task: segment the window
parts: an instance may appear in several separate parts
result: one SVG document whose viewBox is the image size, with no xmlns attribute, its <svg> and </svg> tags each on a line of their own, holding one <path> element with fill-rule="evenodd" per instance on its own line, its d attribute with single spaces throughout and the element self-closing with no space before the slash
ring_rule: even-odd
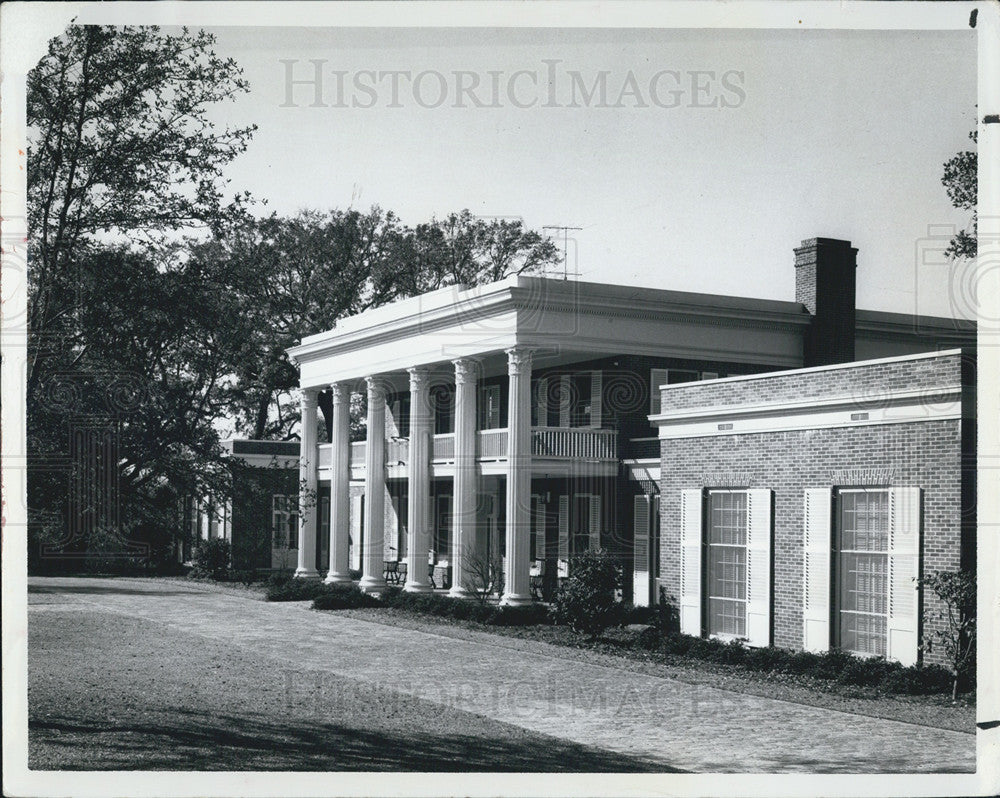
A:
<svg viewBox="0 0 1000 798">
<path fill-rule="evenodd" d="M 298 549 L 298 496 L 274 495 L 272 499 L 272 525 L 274 548 Z"/>
<path fill-rule="evenodd" d="M 741 638 L 755 646 L 770 646 L 772 606 L 771 585 L 772 512 L 773 493 L 768 489 L 743 489 L 681 490 L 680 513 L 681 539 L 680 565 L 681 575 L 679 611 L 682 633 L 698 636 L 705 634 L 726 638 Z"/>
<path fill-rule="evenodd" d="M 449 386 L 438 385 L 432 390 L 431 394 L 434 410 L 434 434 L 446 434 L 454 432 L 455 393 Z"/>
<path fill-rule="evenodd" d="M 571 376 L 569 426 L 574 427 L 590 426 L 592 414 L 591 409 L 591 402 L 592 382 L 590 373 L 576 373 Z"/>
<path fill-rule="evenodd" d="M 707 617 L 707 630 L 710 635 L 745 637 L 746 632 L 747 524 L 747 497 L 745 491 L 711 491 L 709 495 L 706 588 L 708 610 Z"/>
<path fill-rule="evenodd" d="M 837 601 L 835 634 L 838 647 L 857 654 L 885 656 L 887 635 L 889 556 L 889 499 L 887 490 L 861 490 L 840 490 L 838 506 L 838 543 L 833 563 L 836 574 Z"/>
<path fill-rule="evenodd" d="M 495 429 L 501 427 L 500 410 L 500 386 L 495 384 L 483 386 L 480 395 L 480 429 Z"/>
<path fill-rule="evenodd" d="M 322 496 L 319 502 L 319 512 L 317 528 L 319 539 L 319 544 L 317 548 L 317 552 L 318 560 L 317 567 L 323 569 L 329 567 L 330 519 L 330 500 L 329 496 Z"/>
</svg>

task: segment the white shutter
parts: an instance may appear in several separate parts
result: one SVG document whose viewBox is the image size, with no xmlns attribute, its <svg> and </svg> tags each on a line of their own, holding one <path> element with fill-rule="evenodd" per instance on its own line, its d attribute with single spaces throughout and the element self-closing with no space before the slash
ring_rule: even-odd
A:
<svg viewBox="0 0 1000 798">
<path fill-rule="evenodd" d="M 600 428 L 602 424 L 602 371 L 591 371 L 590 425 L 596 428 Z"/>
<path fill-rule="evenodd" d="M 803 534 L 804 563 L 803 582 L 803 648 L 808 651 L 821 652 L 830 649 L 831 612 L 830 601 L 832 492 L 830 488 L 806 489 L 805 496 Z"/>
<path fill-rule="evenodd" d="M 703 492 L 699 489 L 681 491 L 681 543 L 680 562 L 681 568 L 680 605 L 679 610 L 681 632 L 688 635 L 701 636 L 702 630 L 702 566 L 703 530 Z"/>
<path fill-rule="evenodd" d="M 916 578 L 919 573 L 919 559 L 921 516 L 921 488 L 893 488 L 889 492 L 889 525 L 887 658 L 907 666 L 916 664 L 918 648 L 918 599 Z"/>
<path fill-rule="evenodd" d="M 570 427 L 570 409 L 571 405 L 570 382 L 570 376 L 566 374 L 559 377 L 560 381 L 559 400 L 559 427 Z"/>
<path fill-rule="evenodd" d="M 589 549 L 593 551 L 601 547 L 601 497 L 598 495 L 591 495 L 589 502 Z"/>
<path fill-rule="evenodd" d="M 634 499 L 633 528 L 634 541 L 633 546 L 633 605 L 638 606 L 647 606 L 651 605 L 650 542 L 650 504 L 649 497 L 644 495 L 636 495 Z"/>
<path fill-rule="evenodd" d="M 559 496 L 558 507 L 558 547 L 559 577 L 568 576 L 569 543 L 569 496 L 564 494 Z"/>
<path fill-rule="evenodd" d="M 661 395 L 659 387 L 667 382 L 667 369 L 652 369 L 650 383 L 650 414 L 657 414 L 661 412 Z"/>
<path fill-rule="evenodd" d="M 746 630 L 749 645 L 764 647 L 771 644 L 772 593 L 771 588 L 772 526 L 772 491 L 768 489 L 752 489 L 747 491 L 748 505 L 747 546 L 747 619 Z"/>
</svg>

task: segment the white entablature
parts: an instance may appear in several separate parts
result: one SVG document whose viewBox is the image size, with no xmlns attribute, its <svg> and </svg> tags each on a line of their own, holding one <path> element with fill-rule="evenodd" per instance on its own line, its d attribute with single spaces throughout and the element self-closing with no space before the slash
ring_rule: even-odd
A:
<svg viewBox="0 0 1000 798">
<path fill-rule="evenodd" d="M 802 364 L 802 330 L 810 319 L 797 303 L 728 297 L 522 276 L 515 276 L 479 287 L 451 286 L 341 320 L 335 329 L 304 338 L 301 344 L 287 351 L 300 368 L 300 386 L 324 388 L 334 381 L 358 379 L 374 373 L 402 372 L 411 367 L 439 364 L 463 357 L 482 357 L 484 374 L 501 373 L 507 368 L 503 350 L 517 345 L 534 349 L 536 364 L 553 365 L 603 355 L 662 355 L 666 349 L 675 357 L 754 363 L 762 361 L 792 367 Z"/>
</svg>

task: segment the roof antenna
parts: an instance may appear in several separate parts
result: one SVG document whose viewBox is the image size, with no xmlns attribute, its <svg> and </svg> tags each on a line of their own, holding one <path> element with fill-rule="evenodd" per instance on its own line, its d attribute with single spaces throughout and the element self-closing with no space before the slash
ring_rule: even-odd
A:
<svg viewBox="0 0 1000 798">
<path fill-rule="evenodd" d="M 544 230 L 552 229 L 563 232 L 564 237 L 563 256 L 563 281 L 567 280 L 569 275 L 567 267 L 568 235 L 568 230 L 579 231 L 584 228 L 578 227 L 553 225 L 547 225 L 542 228 Z M 574 277 L 579 277 L 579 272 L 574 272 Z"/>
</svg>

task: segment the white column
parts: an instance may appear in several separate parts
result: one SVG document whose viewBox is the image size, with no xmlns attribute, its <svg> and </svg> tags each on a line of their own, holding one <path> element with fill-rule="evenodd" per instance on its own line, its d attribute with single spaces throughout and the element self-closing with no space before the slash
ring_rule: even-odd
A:
<svg viewBox="0 0 1000 798">
<path fill-rule="evenodd" d="M 453 505 L 451 562 L 452 566 L 452 586 L 449 592 L 453 597 L 464 598 L 471 596 L 465 584 L 473 575 L 469 563 L 470 557 L 475 553 L 477 509 L 476 418 L 476 404 L 478 363 L 471 359 L 458 359 L 453 362 L 455 369 L 455 473 L 453 487 Z"/>
<path fill-rule="evenodd" d="M 317 390 L 312 388 L 303 388 L 301 394 L 300 500 L 299 498 L 299 538 L 297 568 L 294 577 L 301 578 L 317 578 L 319 574 L 315 566 L 316 555 L 318 498 L 317 493 L 317 462 L 318 458 L 317 437 Z"/>
<path fill-rule="evenodd" d="M 330 539 L 329 544 L 330 560 L 326 583 L 351 583 L 349 563 L 350 489 L 350 386 L 346 383 L 335 383 L 330 386 L 332 395 L 331 464 L 330 497 Z"/>
<path fill-rule="evenodd" d="M 385 407 L 386 385 L 380 377 L 372 376 L 366 378 L 367 388 L 367 427 L 366 450 L 364 540 L 363 572 L 359 587 L 366 592 L 378 592 L 385 589 L 386 585 L 383 577 L 385 500 L 386 490 L 385 458 Z"/>
<path fill-rule="evenodd" d="M 509 382 L 508 419 L 508 445 L 506 503 L 506 551 L 505 588 L 501 603 L 507 605 L 531 604 L 529 551 L 530 545 L 531 458 L 530 391 L 532 360 L 530 350 L 519 348 L 507 349 Z"/>
<path fill-rule="evenodd" d="M 408 506 L 407 577 L 404 589 L 408 592 L 426 592 L 431 590 L 428 578 L 428 554 L 430 547 L 431 508 L 430 503 L 430 467 L 433 414 L 431 409 L 428 381 L 428 372 L 426 368 L 408 368 L 410 379 L 410 428 L 408 462 Z"/>
</svg>

